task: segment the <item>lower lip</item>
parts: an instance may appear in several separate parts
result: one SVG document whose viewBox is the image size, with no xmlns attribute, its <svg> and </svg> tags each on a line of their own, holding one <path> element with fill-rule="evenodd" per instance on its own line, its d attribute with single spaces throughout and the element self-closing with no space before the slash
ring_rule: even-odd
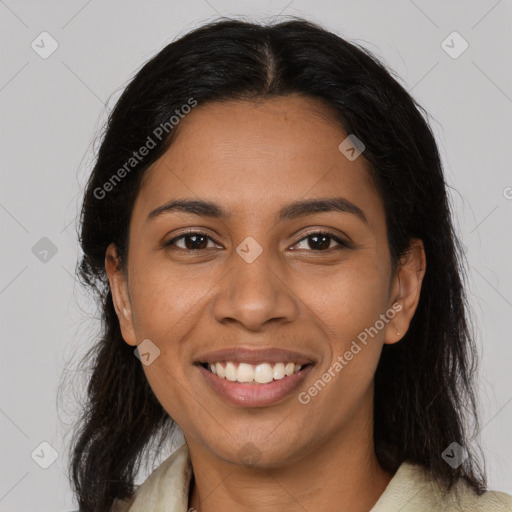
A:
<svg viewBox="0 0 512 512">
<path fill-rule="evenodd" d="M 278 380 L 274 380 L 265 384 L 258 384 L 233 382 L 219 377 L 198 364 L 197 367 L 212 389 L 228 401 L 233 404 L 244 407 L 262 407 L 274 404 L 293 392 L 313 367 L 311 364 L 306 366 L 298 372 Z"/>
</svg>

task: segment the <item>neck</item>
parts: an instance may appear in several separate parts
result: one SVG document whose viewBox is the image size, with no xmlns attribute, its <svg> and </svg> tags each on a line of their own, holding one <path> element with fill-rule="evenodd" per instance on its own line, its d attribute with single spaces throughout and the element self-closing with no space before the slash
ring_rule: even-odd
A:
<svg viewBox="0 0 512 512">
<path fill-rule="evenodd" d="M 264 511 L 273 512 L 284 512 L 302 510 L 368 512 L 383 493 L 392 476 L 381 468 L 375 455 L 373 441 L 373 421 L 355 418 L 349 425 L 332 435 L 322 444 L 303 449 L 301 458 L 290 464 L 277 467 L 250 467 L 230 463 L 220 459 L 193 442 L 187 440 L 194 472 L 191 487 L 189 507 L 198 512 L 211 512 L 222 510 L 227 512 L 243 510 L 249 512 Z"/>
</svg>

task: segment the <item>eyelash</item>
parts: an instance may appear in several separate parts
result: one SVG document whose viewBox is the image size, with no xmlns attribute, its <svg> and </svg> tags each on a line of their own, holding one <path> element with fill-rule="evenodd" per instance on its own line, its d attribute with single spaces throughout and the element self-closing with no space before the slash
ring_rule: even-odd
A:
<svg viewBox="0 0 512 512">
<path fill-rule="evenodd" d="M 300 239 L 295 245 L 315 235 L 323 235 L 330 238 L 340 245 L 324 250 L 316 250 L 310 249 L 311 252 L 330 252 L 334 250 L 338 250 L 350 247 L 348 243 L 342 240 L 328 231 L 318 230 L 308 234 Z M 176 241 L 189 236 L 199 235 L 205 237 L 219 245 L 222 245 L 218 242 L 207 233 L 200 231 L 191 231 L 180 235 L 164 243 L 164 247 L 169 247 L 174 245 Z M 180 250 L 190 252 L 202 252 L 208 249 L 197 249 L 193 250 L 191 249 L 177 248 Z"/>
</svg>

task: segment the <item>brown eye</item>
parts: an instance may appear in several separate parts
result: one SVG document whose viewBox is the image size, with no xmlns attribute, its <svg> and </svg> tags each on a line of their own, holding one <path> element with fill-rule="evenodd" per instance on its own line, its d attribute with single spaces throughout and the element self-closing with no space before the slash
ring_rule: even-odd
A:
<svg viewBox="0 0 512 512">
<path fill-rule="evenodd" d="M 181 249 L 193 251 L 206 249 L 213 247 L 211 246 L 208 247 L 208 242 L 211 241 L 213 242 L 215 247 L 216 241 L 206 234 L 201 232 L 189 232 L 174 238 L 165 244 L 165 246 L 175 246 Z M 178 241 L 183 243 L 182 245 L 178 245 Z"/>
<path fill-rule="evenodd" d="M 331 249 L 336 249 L 347 248 L 348 244 L 344 242 L 340 239 L 331 233 L 327 232 L 316 232 L 308 234 L 297 243 L 300 244 L 306 241 L 308 247 L 297 247 L 297 244 L 295 247 L 299 249 L 310 249 L 314 251 L 322 252 L 326 252 Z M 331 247 L 331 242 L 334 241 L 338 246 Z"/>
</svg>

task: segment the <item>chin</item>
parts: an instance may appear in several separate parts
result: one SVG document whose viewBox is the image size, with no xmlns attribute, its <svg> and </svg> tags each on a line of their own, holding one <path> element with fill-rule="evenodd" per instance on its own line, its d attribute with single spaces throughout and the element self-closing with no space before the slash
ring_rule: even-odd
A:
<svg viewBox="0 0 512 512">
<path fill-rule="evenodd" d="M 255 468 L 266 469 L 279 467 L 285 464 L 289 464 L 303 457 L 301 446 L 296 442 L 291 442 L 289 435 L 287 440 L 275 437 L 269 444 L 269 435 L 264 439 L 245 436 L 246 437 L 230 444 L 223 443 L 220 445 L 216 442 L 210 448 L 214 455 L 231 464 Z M 226 440 L 225 435 L 222 440 Z"/>
</svg>

